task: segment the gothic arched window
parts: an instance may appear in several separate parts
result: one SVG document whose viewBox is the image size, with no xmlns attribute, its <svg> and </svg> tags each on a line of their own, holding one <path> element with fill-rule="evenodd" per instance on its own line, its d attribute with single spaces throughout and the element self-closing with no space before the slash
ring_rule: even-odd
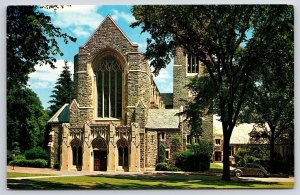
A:
<svg viewBox="0 0 300 195">
<path fill-rule="evenodd" d="M 97 81 L 98 109 L 97 116 L 101 118 L 108 118 L 112 117 L 117 118 L 122 118 L 122 66 L 117 60 L 110 56 L 107 56 L 98 63 L 95 67 L 94 71 L 96 75 Z"/>
</svg>

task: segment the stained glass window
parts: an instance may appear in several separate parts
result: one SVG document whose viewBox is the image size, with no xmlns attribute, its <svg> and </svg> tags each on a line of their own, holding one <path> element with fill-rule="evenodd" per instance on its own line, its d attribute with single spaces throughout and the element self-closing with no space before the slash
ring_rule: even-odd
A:
<svg viewBox="0 0 300 195">
<path fill-rule="evenodd" d="M 98 102 L 98 117 L 103 118 L 108 118 L 112 117 L 117 118 L 122 118 L 122 67 L 113 57 L 109 56 L 100 61 L 100 63 L 95 66 L 94 70 L 96 73 L 97 80 Z"/>
</svg>

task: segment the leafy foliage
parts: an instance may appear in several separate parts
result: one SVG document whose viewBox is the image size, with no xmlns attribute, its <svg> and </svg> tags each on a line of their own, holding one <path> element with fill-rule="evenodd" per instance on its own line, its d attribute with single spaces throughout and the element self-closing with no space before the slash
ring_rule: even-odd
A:
<svg viewBox="0 0 300 195">
<path fill-rule="evenodd" d="M 198 144 L 192 144 L 190 150 L 196 154 L 206 155 L 209 159 L 211 159 L 213 151 L 213 144 L 210 142 L 206 140 L 200 140 Z"/>
<path fill-rule="evenodd" d="M 165 152 L 166 148 L 165 145 L 161 143 L 160 142 L 158 156 L 157 162 L 158 160 L 158 163 L 165 163 L 166 161 L 166 150 Z"/>
<path fill-rule="evenodd" d="M 39 159 L 49 160 L 49 155 L 47 151 L 40 147 L 35 147 L 29 150 L 25 151 L 24 156 L 25 154 L 26 159 L 30 160 Z"/>
<path fill-rule="evenodd" d="M 76 41 L 76 39 L 65 33 L 61 33 L 60 28 L 54 26 L 51 22 L 51 18 L 47 16 L 41 11 L 42 7 L 34 6 L 7 6 L 7 34 L 6 38 L 7 44 L 7 144 L 8 154 L 17 154 L 33 147 L 43 144 L 44 138 L 45 124 L 49 117 L 47 112 L 43 110 L 41 103 L 36 94 L 27 87 L 28 75 L 35 71 L 34 65 L 50 65 L 53 69 L 56 61 L 55 57 L 58 55 L 63 55 L 59 47 L 58 40 L 60 37 L 66 44 L 69 41 Z M 59 6 L 45 6 L 44 9 L 55 8 Z"/>
<path fill-rule="evenodd" d="M 14 160 L 9 163 L 10 166 L 15 166 L 26 167 L 30 167 L 43 168 L 48 167 L 48 161 L 43 159 L 36 159 L 32 160 L 22 159 L 16 159 L 18 160 Z"/>
<path fill-rule="evenodd" d="M 176 49 L 180 46 L 187 53 L 197 56 L 200 60 L 204 64 L 209 76 L 209 81 L 205 91 L 201 86 L 207 84 L 200 80 L 199 83 L 195 78 L 196 87 L 191 86 L 195 94 L 208 98 L 202 101 L 196 98 L 194 103 L 189 104 L 187 108 L 191 126 L 201 132 L 202 129 L 195 127 L 201 125 L 202 108 L 206 108 L 212 105 L 211 111 L 221 116 L 224 140 L 223 149 L 224 150 L 223 159 L 224 166 L 222 179 L 226 180 L 230 180 L 229 159 L 229 142 L 234 127 L 237 122 L 243 104 L 247 95 L 251 97 L 251 91 L 247 90 L 251 84 L 249 81 L 254 71 L 259 65 L 264 66 L 268 64 L 260 64 L 256 61 L 265 50 L 270 37 L 279 32 L 278 25 L 283 24 L 286 19 L 280 12 L 286 12 L 292 15 L 293 10 L 291 6 L 279 5 L 210 5 L 174 6 L 134 6 L 132 11 L 137 21 L 132 26 L 142 26 L 142 32 L 146 32 L 150 33 L 152 39 L 147 40 L 148 45 L 145 55 L 147 59 L 151 60 L 151 64 L 154 68 L 154 73 L 158 74 L 160 69 L 165 67 L 169 63 L 171 58 L 174 57 Z M 206 90 L 214 89 L 210 96 L 206 95 Z M 248 32 L 252 36 L 247 36 Z"/>
<path fill-rule="evenodd" d="M 185 171 L 204 171 L 209 170 L 210 164 L 210 159 L 207 155 L 193 152 L 194 151 L 189 150 L 182 152 L 177 158 L 176 162 L 176 166 Z"/>
<path fill-rule="evenodd" d="M 169 164 L 164 162 L 162 163 L 158 163 L 155 168 L 156 171 L 179 171 L 181 170 L 177 167 L 171 164 Z"/>
<path fill-rule="evenodd" d="M 74 42 L 77 38 L 72 37 L 65 33 L 61 33 L 60 28 L 54 26 L 51 22 L 50 16 L 47 16 L 42 12 L 40 7 L 36 6 L 8 6 L 7 11 L 7 37 L 6 35 L 7 43 L 7 88 L 9 91 L 12 85 L 26 85 L 28 78 L 28 74 L 35 71 L 34 66 L 48 64 L 53 68 L 56 61 L 55 55 L 63 55 L 60 49 L 56 38 L 62 38 L 66 44 L 70 40 Z"/>
<path fill-rule="evenodd" d="M 293 132 L 294 134 L 294 26 L 293 9 L 290 5 L 289 6 L 281 7 L 273 11 L 268 8 L 262 9 L 261 15 L 267 14 L 271 16 L 269 17 L 280 18 L 279 20 L 274 20 L 271 25 L 275 27 L 262 44 L 263 46 L 255 44 L 252 45 L 261 53 L 256 59 L 256 63 L 260 64 L 251 77 L 251 84 L 249 88 L 253 93 L 252 96 L 246 99 L 246 105 L 243 111 L 244 114 L 242 118 L 246 121 L 251 121 L 257 123 L 250 135 L 252 143 L 258 143 L 262 142 L 270 144 L 270 157 L 271 165 L 275 164 L 274 163 L 275 152 L 274 148 L 276 143 L 293 145 L 294 141 Z M 262 25 L 261 23 L 257 23 L 258 25 Z"/>
<path fill-rule="evenodd" d="M 74 96 L 73 95 L 73 82 L 71 78 L 71 74 L 69 70 L 69 65 L 68 67 L 67 62 L 65 62 L 65 67 L 64 65 L 63 70 L 58 79 L 50 97 L 53 98 L 48 102 L 51 103 L 50 109 L 51 111 L 51 115 L 53 115 L 66 103 L 70 103 Z"/>
<path fill-rule="evenodd" d="M 25 87 L 15 87 L 8 91 L 7 98 L 7 111 L 8 109 L 7 118 L 7 150 L 16 150 L 16 148 L 19 148 L 20 152 L 27 150 L 38 145 L 42 145 L 44 136 L 45 125 L 47 117 L 47 113 L 44 111 L 40 101 L 36 94 L 30 89 Z"/>
</svg>

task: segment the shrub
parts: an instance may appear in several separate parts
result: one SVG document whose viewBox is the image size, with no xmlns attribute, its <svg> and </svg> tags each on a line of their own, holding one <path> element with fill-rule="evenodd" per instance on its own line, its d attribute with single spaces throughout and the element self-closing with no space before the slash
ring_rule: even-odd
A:
<svg viewBox="0 0 300 195">
<path fill-rule="evenodd" d="M 18 159 L 11 161 L 9 164 L 9 165 L 14 166 L 26 167 L 30 167 L 43 168 L 48 167 L 48 161 L 43 159 L 25 160 L 27 159 Z"/>
<path fill-rule="evenodd" d="M 60 162 L 58 161 L 56 162 L 55 163 L 53 168 L 58 169 L 59 171 L 60 167 Z"/>
<path fill-rule="evenodd" d="M 205 154 L 200 154 L 192 152 L 194 151 L 188 150 L 183 152 L 177 157 L 176 162 L 176 166 L 185 171 L 204 171 L 209 170 L 210 166 L 210 158 L 209 156 Z"/>
<path fill-rule="evenodd" d="M 156 171 L 179 171 L 181 170 L 177 167 L 171 164 L 165 163 L 158 163 L 156 166 Z"/>
<path fill-rule="evenodd" d="M 198 144 L 193 144 L 191 147 L 192 152 L 196 153 L 194 154 L 204 155 L 208 156 L 210 158 L 212 157 L 213 149 L 213 144 L 210 142 L 206 140 L 200 140 Z"/>
<path fill-rule="evenodd" d="M 26 160 L 25 156 L 23 155 L 17 155 L 12 159 L 15 160 Z"/>
<path fill-rule="evenodd" d="M 158 162 L 158 163 L 162 163 L 166 162 L 166 155 L 165 151 L 166 149 L 164 145 L 162 144 L 160 144 L 159 147 Z"/>
<path fill-rule="evenodd" d="M 49 160 L 49 156 L 47 151 L 40 147 L 35 147 L 31 149 L 26 151 L 25 151 L 24 155 L 25 154 L 26 159 L 30 160 L 39 159 Z"/>
</svg>

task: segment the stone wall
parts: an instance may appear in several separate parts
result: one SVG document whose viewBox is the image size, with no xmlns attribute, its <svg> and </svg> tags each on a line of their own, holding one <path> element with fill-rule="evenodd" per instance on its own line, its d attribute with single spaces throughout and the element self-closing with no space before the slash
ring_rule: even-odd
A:
<svg viewBox="0 0 300 195">
<path fill-rule="evenodd" d="M 145 162 L 145 166 L 146 168 L 150 168 L 155 169 L 155 166 L 157 162 L 158 146 L 158 142 L 157 132 L 156 130 L 152 130 L 146 129 L 145 135 L 146 133 L 145 142 L 146 145 L 145 150 L 145 157 L 146 155 Z"/>
<path fill-rule="evenodd" d="M 167 129 L 164 131 L 159 131 L 165 133 L 165 138 L 164 140 L 160 139 L 160 143 L 164 144 L 164 145 L 166 149 L 170 150 L 169 159 L 167 159 L 167 162 L 175 165 L 176 157 L 176 148 L 172 143 L 173 139 L 175 138 L 176 134 L 178 134 L 181 140 L 181 145 L 182 143 L 182 139 L 181 132 L 179 130 L 171 129 Z"/>
<path fill-rule="evenodd" d="M 46 127 L 50 129 L 49 137 L 49 141 L 48 146 L 50 154 L 50 167 L 52 167 L 53 168 L 55 164 L 56 163 L 60 162 L 60 153 L 62 141 L 62 124 L 56 123 L 51 123 L 50 125 Z"/>
<path fill-rule="evenodd" d="M 181 105 L 185 107 L 185 103 L 182 100 L 190 101 L 194 99 L 193 98 L 189 92 L 189 91 L 186 86 L 190 81 L 196 74 L 189 74 L 187 73 L 186 64 L 186 55 L 182 48 L 177 48 L 176 50 L 176 54 L 174 59 L 173 76 L 174 87 L 173 88 L 173 107 L 178 109 Z M 203 127 L 204 131 L 201 139 L 205 139 L 211 141 L 212 139 L 213 129 L 212 120 L 212 116 L 206 116 L 204 121 L 203 122 Z M 185 142 L 186 142 L 186 135 L 189 134 L 190 129 L 188 126 L 187 120 L 182 123 L 183 129 L 183 135 L 184 142 Z M 198 76 L 203 76 L 204 74 L 204 67 L 202 63 L 200 63 L 199 72 Z M 186 144 L 187 143 L 184 143 L 183 147 L 185 149 L 187 148 Z"/>
</svg>

